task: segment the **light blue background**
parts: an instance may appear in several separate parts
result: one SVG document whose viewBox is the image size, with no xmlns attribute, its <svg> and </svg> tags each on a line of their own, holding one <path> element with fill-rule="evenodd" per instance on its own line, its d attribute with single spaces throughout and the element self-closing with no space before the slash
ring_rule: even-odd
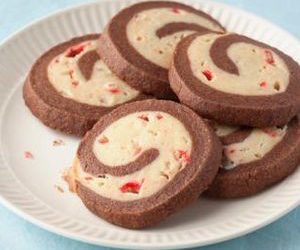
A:
<svg viewBox="0 0 300 250">
<path fill-rule="evenodd" d="M 0 250 L 63 250 L 67 249 L 78 250 L 107 250 L 108 248 L 93 246 L 68 239 L 45 231 L 20 218 L 5 208 L 0 205 Z M 274 223 L 266 227 L 251 234 L 241 237 L 237 239 L 206 247 L 196 248 L 200 250 L 252 250 L 256 249 L 269 250 L 300 250 L 300 207 L 286 216 Z M 14 31 L 23 27 L 33 20 L 75 3 L 85 2 L 82 0 L 0 0 L 0 40 L 2 40 Z M 218 0 L 221 2 L 233 5 L 240 8 L 250 11 L 268 19 L 289 31 L 300 39 L 300 0 Z"/>
</svg>

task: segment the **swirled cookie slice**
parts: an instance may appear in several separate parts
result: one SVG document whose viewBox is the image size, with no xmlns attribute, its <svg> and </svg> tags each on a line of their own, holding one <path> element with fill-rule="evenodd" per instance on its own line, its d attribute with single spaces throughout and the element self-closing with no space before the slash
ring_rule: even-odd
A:
<svg viewBox="0 0 300 250">
<path fill-rule="evenodd" d="M 149 1 L 135 4 L 124 9 L 117 14 L 108 24 L 100 39 L 99 50 L 100 55 L 110 68 L 114 72 L 122 79 L 135 88 L 145 93 L 152 94 L 158 97 L 168 99 L 174 98 L 174 94 L 171 90 L 168 81 L 168 71 L 172 55 L 176 44 L 184 37 L 195 32 L 210 32 L 215 31 L 220 32 L 224 31 L 223 27 L 209 15 L 184 4 L 174 2 L 154 1 Z"/>
<path fill-rule="evenodd" d="M 169 74 L 170 83 L 172 88 L 182 103 L 186 104 L 200 115 L 224 124 L 241 125 L 256 127 L 267 127 L 287 124 L 298 112 L 300 107 L 300 69 L 298 63 L 279 50 L 262 43 L 237 34 L 210 34 L 205 35 L 195 34 L 186 38 L 177 46 Z"/>
<path fill-rule="evenodd" d="M 222 198 L 234 198 L 248 196 L 255 194 L 282 180 L 293 172 L 300 163 L 300 126 L 298 118 L 294 118 L 288 125 L 281 127 L 275 127 L 260 129 L 241 128 L 216 125 L 215 128 L 223 143 L 223 163 L 214 181 L 208 190 L 206 194 L 213 197 Z"/>
<path fill-rule="evenodd" d="M 213 131 L 204 121 L 188 108 L 174 102 L 168 101 L 148 100 L 123 105 L 100 119 L 98 123 L 87 133 L 81 142 L 75 159 L 69 175 L 70 185 L 77 193 L 87 208 L 97 215 L 112 223 L 129 228 L 141 228 L 153 225 L 157 223 L 197 199 L 213 180 L 221 161 L 221 144 Z"/>
<path fill-rule="evenodd" d="M 82 135 L 93 126 L 94 123 L 102 116 L 121 104 L 127 102 L 147 98 L 125 83 L 112 73 L 100 58 L 96 51 L 98 34 L 94 34 L 76 38 L 56 46 L 49 50 L 38 59 L 33 66 L 28 76 L 24 85 L 23 92 L 24 99 L 26 104 L 34 115 L 46 125 L 52 128 L 60 130 L 66 133 L 78 135 Z"/>
</svg>

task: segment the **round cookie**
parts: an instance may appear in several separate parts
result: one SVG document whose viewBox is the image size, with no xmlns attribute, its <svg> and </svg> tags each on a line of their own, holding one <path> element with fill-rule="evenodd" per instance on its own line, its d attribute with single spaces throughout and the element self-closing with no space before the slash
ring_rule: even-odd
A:
<svg viewBox="0 0 300 250">
<path fill-rule="evenodd" d="M 26 104 L 34 115 L 46 125 L 52 128 L 67 133 L 81 136 L 92 127 L 95 122 L 102 116 L 121 104 L 127 102 L 135 100 L 145 99 L 145 96 L 125 83 L 112 73 L 100 58 L 96 51 L 97 41 L 99 34 L 93 34 L 76 38 L 58 45 L 54 47 L 42 55 L 34 64 L 25 82 L 23 89 L 23 96 Z"/>
<path fill-rule="evenodd" d="M 100 39 L 98 51 L 105 62 L 119 77 L 127 82 L 133 87 L 145 93 L 154 95 L 159 98 L 170 99 L 176 98 L 169 85 L 168 78 L 168 71 L 170 64 L 172 55 L 176 45 L 183 37 L 195 32 L 224 32 L 224 28 L 215 20 L 207 14 L 191 7 L 177 2 L 152 1 L 138 3 L 124 9 L 111 19 Z"/>
<path fill-rule="evenodd" d="M 154 100 L 147 100 L 123 105 L 101 118 L 82 140 L 79 146 L 76 157 L 70 170 L 68 178 L 71 189 L 77 193 L 87 208 L 97 215 L 114 224 L 129 228 L 142 228 L 154 225 L 197 199 L 213 180 L 221 162 L 221 144 L 211 127 L 190 109 L 175 102 Z"/>
<path fill-rule="evenodd" d="M 169 75 L 170 85 L 182 103 L 190 107 L 200 115 L 224 124 L 241 125 L 261 128 L 287 124 L 298 112 L 300 107 L 300 69 L 297 62 L 277 49 L 244 36 L 236 34 L 192 34 L 181 41 L 176 48 Z"/>
<path fill-rule="evenodd" d="M 206 193 L 207 196 L 218 198 L 235 198 L 253 195 L 264 190 L 269 187 L 279 182 L 292 173 L 296 169 L 300 162 L 300 126 L 298 118 L 294 118 L 286 125 L 282 127 L 273 127 L 261 129 L 255 128 L 245 128 L 222 126 L 216 126 L 216 132 L 220 137 L 223 143 L 223 160 L 222 165 L 214 181 Z"/>
</svg>

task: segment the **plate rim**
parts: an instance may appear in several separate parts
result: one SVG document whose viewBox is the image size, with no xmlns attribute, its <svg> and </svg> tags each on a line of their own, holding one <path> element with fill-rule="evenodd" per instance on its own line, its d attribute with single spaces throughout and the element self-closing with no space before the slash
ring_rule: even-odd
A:
<svg viewBox="0 0 300 250">
<path fill-rule="evenodd" d="M 106 247 L 114 247 L 126 249 L 130 247 L 132 249 L 139 249 L 143 246 L 143 249 L 167 249 L 171 247 L 174 249 L 187 248 L 214 244 L 242 236 L 261 228 L 275 221 L 288 213 L 300 205 L 300 197 L 291 204 L 283 209 L 279 212 L 254 226 L 244 229 L 237 233 L 224 236 L 202 242 L 192 241 L 185 241 L 180 245 L 174 245 L 170 242 L 167 244 L 162 245 L 158 242 L 152 243 L 134 243 L 131 241 L 125 243 L 123 242 L 117 242 L 100 238 L 96 240 L 76 233 L 70 232 L 66 229 L 57 226 L 37 218 L 33 215 L 27 213 L 21 208 L 14 204 L 0 192 L 0 203 L 5 207 L 27 221 L 55 234 L 63 236 L 75 240 Z M 0 41 L 0 49 L 7 44 L 11 42 L 24 32 L 43 21 L 45 22 L 49 19 L 59 15 L 63 15 L 64 13 L 85 7 L 96 5 L 100 5 L 104 2 L 120 2 L 123 0 L 93 0 L 84 3 L 74 4 L 56 11 L 52 11 L 47 15 L 37 18 L 13 32 L 5 38 Z M 300 43 L 296 37 L 276 24 L 274 24 L 268 20 L 249 12 L 230 5 L 213 1 L 209 1 L 211 5 L 228 9 L 244 14 L 249 17 L 253 18 L 260 22 L 262 22 L 275 28 L 292 40 L 300 47 Z M 5 165 L 6 169 L 23 188 L 27 189 L 25 185 L 15 176 L 4 156 L 2 140 L 2 133 L 1 136 L 1 146 L 0 144 L 2 163 Z M 12 95 L 19 86 L 17 85 L 8 91 L 10 91 L 1 107 L 0 114 L 3 115 Z M 205 0 L 186 0 L 185 3 L 190 1 L 207 2 Z M 31 196 L 37 199 L 37 197 L 29 190 L 28 190 Z M 0 127 L 2 131 L 3 120 L 1 120 Z"/>
</svg>

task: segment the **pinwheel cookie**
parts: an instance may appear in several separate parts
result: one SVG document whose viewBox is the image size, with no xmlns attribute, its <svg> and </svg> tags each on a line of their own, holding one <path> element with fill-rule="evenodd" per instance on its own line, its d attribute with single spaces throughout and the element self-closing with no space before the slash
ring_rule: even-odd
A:
<svg viewBox="0 0 300 250">
<path fill-rule="evenodd" d="M 127 102 L 147 98 L 125 83 L 112 73 L 100 58 L 96 51 L 97 40 L 100 35 L 94 34 L 75 38 L 67 42 L 57 45 L 41 56 L 34 64 L 28 76 L 24 85 L 23 92 L 24 99 L 26 104 L 34 115 L 46 125 L 52 128 L 60 130 L 66 133 L 78 135 L 82 135 L 93 126 L 94 123 L 102 116 L 121 104 Z"/>
<path fill-rule="evenodd" d="M 168 70 L 173 52 L 176 45 L 183 37 L 195 32 L 223 32 L 224 30 L 220 24 L 210 16 L 203 12 L 186 5 L 174 2 L 155 1 L 138 3 L 122 10 L 110 21 L 100 39 L 98 52 L 114 73 L 133 87 L 145 93 L 149 93 L 161 98 L 170 99 L 174 98 L 174 94 L 171 90 L 168 81 Z"/>
<path fill-rule="evenodd" d="M 213 180 L 221 162 L 221 143 L 209 125 L 188 108 L 174 102 L 154 100 L 148 100 L 123 105 L 100 119 L 98 123 L 87 133 L 81 142 L 68 178 L 72 188 L 79 196 L 88 209 L 97 215 L 112 223 L 129 228 L 141 228 L 153 225 L 157 223 L 197 199 Z"/>
<path fill-rule="evenodd" d="M 286 124 L 298 113 L 300 106 L 300 67 L 293 59 L 277 49 L 243 36 L 235 34 L 211 34 L 194 34 L 182 40 L 176 49 L 169 75 L 170 83 L 172 88 L 182 103 L 186 104 L 199 114 L 207 118 L 213 119 L 220 123 L 235 125 L 243 125 L 255 127 L 266 127 Z"/>
<path fill-rule="evenodd" d="M 215 126 L 217 134 L 219 135 L 224 145 L 223 162 L 217 176 L 212 184 L 206 194 L 213 197 L 224 198 L 234 198 L 247 196 L 255 194 L 280 181 L 292 173 L 296 169 L 300 162 L 300 126 L 298 118 L 294 118 L 288 125 L 281 127 L 274 127 L 261 129 L 253 128 L 254 129 L 223 126 Z"/>
</svg>

